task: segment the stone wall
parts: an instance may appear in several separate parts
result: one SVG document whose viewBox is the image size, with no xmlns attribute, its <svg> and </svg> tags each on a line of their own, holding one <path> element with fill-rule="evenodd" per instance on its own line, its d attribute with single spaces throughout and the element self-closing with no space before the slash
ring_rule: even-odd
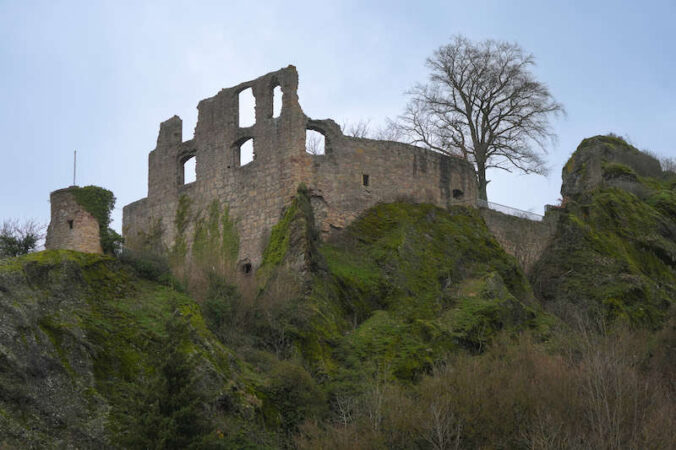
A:
<svg viewBox="0 0 676 450">
<path fill-rule="evenodd" d="M 549 244 L 556 230 L 558 215 L 554 210 L 549 209 L 542 221 L 535 221 L 524 218 L 506 214 L 486 208 L 481 208 L 480 212 L 488 228 L 507 253 L 515 257 L 525 272 L 529 272 Z"/>
<path fill-rule="evenodd" d="M 185 196 L 190 204 L 187 227 L 183 232 L 190 249 L 196 221 L 204 215 L 214 199 L 227 210 L 239 233 L 239 264 L 260 265 L 263 251 L 273 225 L 277 223 L 285 206 L 289 204 L 300 184 L 304 182 L 310 193 L 318 226 L 324 237 L 348 224 L 363 211 L 379 202 L 387 202 L 402 198 L 448 207 L 453 204 L 475 205 L 477 192 L 472 166 L 465 161 L 401 143 L 346 137 L 332 120 L 311 120 L 302 111 L 297 97 L 298 76 L 294 67 L 290 66 L 232 88 L 223 89 L 215 96 L 201 101 L 198 106 L 198 120 L 193 139 L 184 142 L 182 138 L 182 120 L 175 116 L 161 124 L 156 147 L 149 155 L 148 197 L 123 207 L 123 231 L 127 246 L 133 248 L 141 245 L 150 228 L 159 223 L 165 248 L 172 249 L 177 238 L 176 215 L 180 197 Z M 251 87 L 256 101 L 254 126 L 239 128 L 239 92 Z M 314 155 L 305 151 L 306 130 L 318 131 L 325 136 L 325 154 Z M 194 156 L 196 160 L 196 182 L 183 184 L 183 163 Z M 240 163 L 240 145 L 253 138 L 254 160 L 243 167 Z M 273 90 L 277 85 L 282 92 L 280 117 L 273 117 Z"/>
<path fill-rule="evenodd" d="M 99 222 L 78 203 L 72 193 L 67 188 L 52 192 L 50 196 L 51 210 L 51 218 L 47 233 L 45 249 L 66 249 L 89 253 L 103 253 L 100 241 Z"/>
</svg>

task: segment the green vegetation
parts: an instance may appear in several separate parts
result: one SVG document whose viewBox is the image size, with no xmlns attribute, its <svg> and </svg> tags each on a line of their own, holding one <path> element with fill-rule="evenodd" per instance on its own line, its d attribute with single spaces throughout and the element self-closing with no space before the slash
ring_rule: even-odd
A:
<svg viewBox="0 0 676 450">
<path fill-rule="evenodd" d="M 20 224 L 18 221 L 6 220 L 0 227 L 0 259 L 5 258 L 20 256 L 34 251 L 37 246 L 42 234 L 41 227 L 34 221 L 26 221 Z"/>
<path fill-rule="evenodd" d="M 191 436 L 227 444 L 231 438 L 239 442 L 249 441 L 252 447 L 263 441 L 252 432 L 256 423 L 245 420 L 260 403 L 256 396 L 258 382 L 252 381 L 242 363 L 210 333 L 197 305 L 193 300 L 169 287 L 136 278 L 135 274 L 113 258 L 62 250 L 41 252 L 5 261 L 0 267 L 0 297 L 9 293 L 14 303 L 0 302 L 3 318 L 14 318 L 19 310 L 28 322 L 9 321 L 6 330 L 24 337 L 3 348 L 3 356 L 9 367 L 0 376 L 2 387 L 17 395 L 33 398 L 45 382 L 39 378 L 28 383 L 19 369 L 29 361 L 51 361 L 50 378 L 55 385 L 71 386 L 69 397 L 54 404 L 57 399 L 44 395 L 21 406 L 4 397 L 0 401 L 0 408 L 12 411 L 12 418 L 25 417 L 33 431 L 30 435 L 10 434 L 4 423 L 0 423 L 0 435 L 9 442 L 31 442 L 41 447 L 63 439 L 84 439 L 96 446 L 106 446 L 106 442 L 124 442 L 133 448 L 146 448 L 146 443 L 188 442 L 182 439 Z M 181 424 L 198 414 L 209 422 L 186 429 L 175 428 L 177 417 L 182 416 Z M 50 410 L 59 408 L 65 421 L 60 428 L 52 430 Z M 160 401 L 158 397 L 173 389 L 172 393 Z M 159 436 L 151 433 L 158 427 L 163 430 Z M 211 408 L 209 415 L 203 414 L 205 408 Z"/>
<path fill-rule="evenodd" d="M 104 253 L 112 254 L 118 251 L 122 243 L 122 237 L 114 230 L 109 227 L 111 220 L 110 215 L 114 207 L 116 200 L 112 192 L 106 189 L 96 186 L 91 185 L 83 187 L 73 186 L 67 189 L 82 207 L 95 217 L 99 224 L 101 246 L 102 246 Z"/>
<path fill-rule="evenodd" d="M 554 241 L 534 269 L 531 278 L 538 297 L 544 301 L 547 308 L 569 321 L 582 314 L 604 317 L 608 320 L 621 319 L 637 326 L 656 328 L 660 327 L 676 295 L 676 276 L 673 271 L 676 260 L 676 197 L 674 187 L 670 182 L 653 178 L 639 178 L 630 168 L 616 163 L 606 163 L 603 168 L 605 177 L 628 176 L 640 183 L 643 200 L 633 193 L 615 187 L 599 187 L 573 200 L 569 200 L 561 215 Z"/>
<path fill-rule="evenodd" d="M 170 253 L 172 263 L 176 266 L 181 264 L 187 253 L 187 242 L 185 234 L 191 219 L 191 199 L 186 195 L 180 195 L 174 222 L 176 234 L 173 246 Z"/>
<path fill-rule="evenodd" d="M 117 258 L 66 251 L 48 251 L 0 260 L 0 363 L 0 447 L 249 448 L 364 448 L 669 448 L 676 438 L 674 380 L 676 376 L 676 326 L 673 304 L 676 293 L 676 181 L 672 178 L 645 178 L 628 166 L 605 161 L 602 179 L 631 179 L 631 191 L 605 185 L 569 198 L 557 212 L 558 228 L 552 242 L 528 279 L 512 257 L 505 253 L 474 209 L 399 202 L 376 205 L 326 242 L 319 242 L 308 190 L 302 185 L 272 231 L 255 276 L 235 270 L 240 237 L 228 211 L 215 201 L 203 210 L 182 195 L 177 206 L 175 245 L 162 257 L 162 223 L 151 228 L 139 253 L 124 253 Z M 181 270 L 186 291 L 170 275 Z M 620 145 L 622 141 L 609 137 L 606 145 Z"/>
<path fill-rule="evenodd" d="M 236 263 L 239 247 L 239 238 L 235 224 L 230 220 L 227 205 L 222 212 L 218 201 L 213 201 L 209 206 L 205 217 L 198 217 L 195 221 L 195 227 L 193 237 L 192 254 L 194 262 L 199 265 L 198 270 L 207 271 L 225 264 L 232 267 Z"/>
</svg>

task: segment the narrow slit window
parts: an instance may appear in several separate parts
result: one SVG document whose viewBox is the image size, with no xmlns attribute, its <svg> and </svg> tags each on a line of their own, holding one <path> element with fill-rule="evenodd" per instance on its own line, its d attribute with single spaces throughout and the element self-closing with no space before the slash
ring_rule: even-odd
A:
<svg viewBox="0 0 676 450">
<path fill-rule="evenodd" d="M 239 103 L 239 127 L 249 127 L 255 125 L 255 98 L 253 94 L 253 90 L 251 88 L 247 88 L 239 93 L 238 97 Z"/>
<path fill-rule="evenodd" d="M 322 133 L 312 130 L 306 130 L 306 152 L 312 155 L 325 155 L 325 137 Z"/>
<path fill-rule="evenodd" d="M 183 164 L 183 175 L 182 179 L 184 184 L 192 183 L 196 181 L 196 159 L 194 155 L 186 160 Z"/>
<path fill-rule="evenodd" d="M 369 186 L 369 180 L 370 182 L 369 175 L 367 174 L 363 174 L 362 176 L 362 180 L 363 186 Z"/>
<path fill-rule="evenodd" d="M 73 225 L 74 221 L 72 220 L 68 220 L 67 223 L 68 221 L 69 229 L 73 230 L 71 229 L 73 229 Z"/>
<path fill-rule="evenodd" d="M 276 86 L 273 90 L 273 118 L 277 118 L 281 115 L 282 107 L 282 91 L 280 86 Z"/>
<path fill-rule="evenodd" d="M 238 166 L 244 166 L 251 163 L 255 159 L 254 148 L 254 140 L 251 138 L 240 144 L 237 152 L 239 157 Z"/>
</svg>

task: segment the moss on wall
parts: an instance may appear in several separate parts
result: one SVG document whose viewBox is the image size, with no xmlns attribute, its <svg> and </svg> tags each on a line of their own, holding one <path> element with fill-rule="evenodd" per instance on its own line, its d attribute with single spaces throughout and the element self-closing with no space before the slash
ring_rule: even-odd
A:
<svg viewBox="0 0 676 450">
<path fill-rule="evenodd" d="M 101 247 L 105 253 L 114 253 L 118 248 L 122 241 L 122 237 L 116 232 L 109 227 L 111 220 L 111 213 L 115 205 L 116 199 L 111 191 L 101 187 L 90 185 L 85 187 L 73 186 L 67 189 L 74 197 L 76 201 L 98 221 L 100 234 Z"/>
<path fill-rule="evenodd" d="M 228 207 L 224 206 L 222 211 L 218 201 L 214 200 L 207 209 L 206 214 L 196 213 L 197 217 L 194 223 L 194 232 L 192 242 L 192 260 L 196 270 L 203 272 L 217 272 L 222 274 L 226 271 L 231 271 L 236 265 L 239 247 L 239 237 L 235 223 L 230 220 Z"/>
</svg>

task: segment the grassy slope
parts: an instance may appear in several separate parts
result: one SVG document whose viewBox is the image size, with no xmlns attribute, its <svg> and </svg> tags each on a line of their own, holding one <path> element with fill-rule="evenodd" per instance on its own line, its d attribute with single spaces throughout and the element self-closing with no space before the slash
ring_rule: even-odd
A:
<svg viewBox="0 0 676 450">
<path fill-rule="evenodd" d="M 190 343 L 183 348 L 195 358 L 195 372 L 206 394 L 212 398 L 227 399 L 236 415 L 246 416 L 255 405 L 254 391 L 236 357 L 217 340 L 206 327 L 197 304 L 187 296 L 165 286 L 139 279 L 112 258 L 67 251 L 47 251 L 3 262 L 0 266 L 0 305 L 4 322 L 0 357 L 6 364 L 0 375 L 1 392 L 0 399 L 0 434 L 7 443 L 42 446 L 76 442 L 97 446 L 105 444 L 116 430 L 118 419 L 125 419 L 126 410 L 146 380 L 152 377 L 164 352 L 165 324 L 176 310 L 190 319 Z"/>
</svg>

